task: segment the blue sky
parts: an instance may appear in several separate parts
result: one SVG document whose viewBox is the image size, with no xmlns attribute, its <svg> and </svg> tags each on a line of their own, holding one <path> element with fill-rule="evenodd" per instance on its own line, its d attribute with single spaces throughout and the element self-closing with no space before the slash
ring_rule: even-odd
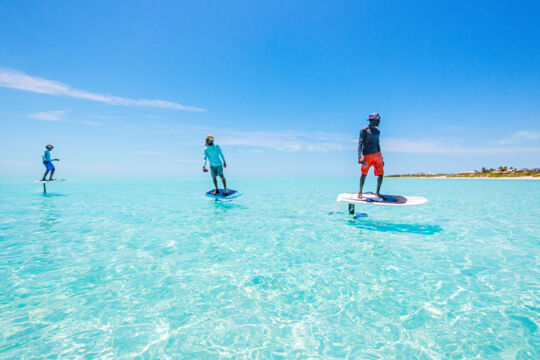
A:
<svg viewBox="0 0 540 360">
<path fill-rule="evenodd" d="M 3 146 L 0 175 L 39 176 L 43 170 L 40 157 L 45 144 L 53 143 L 62 176 L 117 176 L 122 175 L 201 176 L 203 142 L 206 134 L 214 134 L 228 161 L 228 176 L 351 176 L 360 174 L 355 153 L 358 133 L 369 113 L 381 113 L 382 150 L 387 173 L 457 171 L 499 166 L 540 167 L 540 34 L 537 21 L 540 16 L 538 1 L 356 1 L 259 1 L 133 2 L 91 1 L 83 2 L 3 1 L 0 5 L 0 133 Z"/>
</svg>

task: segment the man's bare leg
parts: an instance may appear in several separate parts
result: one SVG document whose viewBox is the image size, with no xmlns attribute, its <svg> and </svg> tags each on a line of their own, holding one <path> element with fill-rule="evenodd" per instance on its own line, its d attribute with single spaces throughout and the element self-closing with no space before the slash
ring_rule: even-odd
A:
<svg viewBox="0 0 540 360">
<path fill-rule="evenodd" d="M 226 180 L 224 176 L 222 175 L 220 175 L 220 179 L 221 178 L 225 191 L 227 189 L 226 182 Z"/>
<path fill-rule="evenodd" d="M 46 170 L 43 176 L 42 181 L 46 181 L 46 178 L 49 172 L 49 170 Z"/>
<path fill-rule="evenodd" d="M 362 198 L 362 194 L 363 188 L 365 181 L 367 175 L 362 174 L 360 180 L 360 190 L 358 194 L 358 199 L 360 199 Z"/>
<path fill-rule="evenodd" d="M 53 175 L 55 171 L 55 169 L 52 169 L 50 173 L 49 181 L 55 180 L 53 178 Z"/>
<path fill-rule="evenodd" d="M 380 189 L 382 184 L 383 178 L 384 175 L 379 175 L 377 181 L 377 187 L 376 196 L 384 199 L 384 197 L 380 195 Z"/>
<path fill-rule="evenodd" d="M 216 189 L 214 193 L 214 195 L 217 195 L 219 192 L 217 180 L 218 179 L 214 177 L 213 180 L 214 186 L 215 184 L 215 189 Z"/>
</svg>

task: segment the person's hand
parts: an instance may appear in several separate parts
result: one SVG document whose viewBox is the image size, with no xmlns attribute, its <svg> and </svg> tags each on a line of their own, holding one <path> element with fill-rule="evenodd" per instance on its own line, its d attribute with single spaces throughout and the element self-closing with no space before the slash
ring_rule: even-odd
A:
<svg viewBox="0 0 540 360">
<path fill-rule="evenodd" d="M 61 161 L 60 160 L 59 158 L 57 158 L 53 160 L 57 161 Z"/>
<path fill-rule="evenodd" d="M 49 164 L 49 161 L 44 161 L 44 164 Z"/>
<path fill-rule="evenodd" d="M 203 168 L 203 172 L 208 172 L 208 170 L 204 165 Z"/>
<path fill-rule="evenodd" d="M 227 166 L 226 162 L 225 161 L 223 165 L 225 169 Z"/>
<path fill-rule="evenodd" d="M 360 164 L 364 162 L 364 157 L 363 156 L 359 156 L 358 159 L 358 163 Z"/>
</svg>

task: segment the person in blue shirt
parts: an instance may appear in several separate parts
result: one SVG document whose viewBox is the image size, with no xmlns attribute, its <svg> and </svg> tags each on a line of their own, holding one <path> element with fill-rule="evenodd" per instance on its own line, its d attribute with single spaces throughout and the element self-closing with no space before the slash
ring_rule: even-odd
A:
<svg viewBox="0 0 540 360">
<path fill-rule="evenodd" d="M 53 177 L 54 171 L 55 173 L 55 168 L 52 162 L 53 161 L 59 161 L 59 158 L 51 159 L 50 155 L 50 151 L 54 148 L 54 146 L 50 144 L 46 146 L 46 150 L 44 152 L 42 156 L 43 165 L 45 166 L 46 170 L 43 176 L 42 181 L 46 181 L 47 174 L 48 174 L 50 170 L 50 174 L 49 181 L 54 181 Z"/>
<path fill-rule="evenodd" d="M 225 159 L 221 150 L 220 146 L 214 143 L 214 138 L 212 135 L 208 135 L 205 142 L 204 157 L 203 172 L 208 172 L 208 169 L 206 168 L 207 160 L 210 162 L 210 170 L 214 185 L 216 189 L 213 193 L 215 195 L 219 194 L 218 182 L 217 181 L 217 175 L 221 178 L 224 188 L 223 195 L 227 196 L 228 192 L 226 184 L 226 180 L 223 174 L 223 168 L 227 166 Z"/>
</svg>

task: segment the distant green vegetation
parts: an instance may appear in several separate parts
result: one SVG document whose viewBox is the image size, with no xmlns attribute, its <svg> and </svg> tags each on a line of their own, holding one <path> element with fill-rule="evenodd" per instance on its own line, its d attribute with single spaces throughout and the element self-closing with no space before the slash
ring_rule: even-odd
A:
<svg viewBox="0 0 540 360">
<path fill-rule="evenodd" d="M 528 169 L 517 169 L 512 167 L 500 166 L 498 169 L 481 167 L 483 168 L 480 170 L 473 170 L 468 172 L 454 173 L 442 173 L 438 174 L 434 173 L 426 173 L 404 174 L 387 175 L 386 177 L 434 177 L 469 178 L 501 178 L 524 177 L 540 177 L 540 168 Z"/>
</svg>

